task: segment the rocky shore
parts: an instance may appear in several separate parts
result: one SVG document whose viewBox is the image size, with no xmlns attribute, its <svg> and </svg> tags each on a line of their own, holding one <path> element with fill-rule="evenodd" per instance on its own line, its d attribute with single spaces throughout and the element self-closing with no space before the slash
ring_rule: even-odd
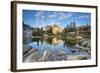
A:
<svg viewBox="0 0 100 73">
<path fill-rule="evenodd" d="M 88 39 L 81 37 L 81 39 L 78 38 L 78 41 L 76 41 L 77 45 L 76 43 L 76 48 L 80 49 L 87 52 L 87 53 L 91 54 L 91 43 L 90 39 Z"/>
<path fill-rule="evenodd" d="M 72 49 L 72 54 L 68 54 L 70 55 L 66 54 L 66 52 L 62 50 L 60 50 L 52 51 L 47 49 L 43 50 L 43 51 L 41 54 L 39 50 L 31 47 L 26 47 L 24 44 L 24 49 L 25 49 L 23 53 L 23 62 L 38 62 L 51 61 L 61 61 L 74 60 L 83 60 L 91 58 L 88 56 L 90 55 L 82 54 L 81 55 L 74 53 L 76 52 L 78 52 L 73 50 Z M 83 47 L 82 49 L 84 50 Z M 86 48 L 86 50 L 87 50 L 87 49 Z M 73 51 L 74 51 L 74 52 L 73 53 Z"/>
</svg>

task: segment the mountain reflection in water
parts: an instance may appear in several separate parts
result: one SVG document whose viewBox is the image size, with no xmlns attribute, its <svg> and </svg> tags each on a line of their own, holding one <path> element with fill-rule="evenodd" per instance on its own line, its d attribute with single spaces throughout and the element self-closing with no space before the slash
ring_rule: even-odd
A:
<svg viewBox="0 0 100 73">
<path fill-rule="evenodd" d="M 58 46 L 58 49 L 60 44 L 60 47 L 65 48 L 70 48 L 74 49 L 76 44 L 74 40 L 74 43 L 72 43 L 72 41 L 67 40 L 64 38 L 50 37 L 42 37 L 40 38 L 33 38 L 31 42 L 30 44 L 29 42 L 29 45 L 35 47 L 33 46 L 38 46 L 36 47 L 41 46 L 42 48 L 42 45 L 48 46 L 48 45 L 53 47 L 51 48 L 56 47 Z"/>
</svg>

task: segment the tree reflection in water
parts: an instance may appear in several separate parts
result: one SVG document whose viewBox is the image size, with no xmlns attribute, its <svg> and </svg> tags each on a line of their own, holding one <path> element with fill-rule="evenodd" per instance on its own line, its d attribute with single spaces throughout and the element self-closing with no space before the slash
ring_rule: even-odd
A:
<svg viewBox="0 0 100 73">
<path fill-rule="evenodd" d="M 39 46 L 39 42 L 41 42 L 42 46 L 44 43 L 51 45 L 56 46 L 60 44 L 60 43 L 64 43 L 63 44 L 64 49 L 66 47 L 71 48 L 75 48 L 76 43 L 75 40 L 65 38 L 53 37 L 40 37 L 38 38 L 33 38 L 31 42 L 36 42 L 37 44 L 37 46 Z"/>
</svg>

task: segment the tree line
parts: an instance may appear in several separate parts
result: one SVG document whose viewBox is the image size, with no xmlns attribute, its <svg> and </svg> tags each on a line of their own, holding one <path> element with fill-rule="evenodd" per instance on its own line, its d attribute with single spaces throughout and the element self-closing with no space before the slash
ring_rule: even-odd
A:
<svg viewBox="0 0 100 73">
<path fill-rule="evenodd" d="M 71 32 L 78 32 L 76 31 L 83 32 L 90 32 L 91 28 L 89 24 L 86 23 L 85 25 L 77 26 L 75 25 L 77 25 L 75 21 L 72 22 L 68 24 L 67 25 L 64 29 L 63 27 L 63 33 L 62 31 L 63 34 Z M 40 36 L 49 35 L 53 35 L 53 30 L 52 32 L 53 28 L 51 28 L 47 31 L 44 31 L 42 26 L 41 28 L 38 27 L 33 27 L 35 28 L 31 28 L 33 32 L 32 31 L 33 36 Z M 27 29 L 26 26 L 25 28 Z M 24 23 L 24 25 L 25 25 L 25 24 Z M 28 25 L 28 27 L 29 27 L 29 26 Z"/>
</svg>

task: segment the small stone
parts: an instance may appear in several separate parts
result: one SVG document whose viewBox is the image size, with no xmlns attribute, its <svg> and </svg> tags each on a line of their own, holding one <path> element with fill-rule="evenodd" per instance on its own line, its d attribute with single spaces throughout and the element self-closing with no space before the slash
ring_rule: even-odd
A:
<svg viewBox="0 0 100 73">
<path fill-rule="evenodd" d="M 49 50 L 44 50 L 43 55 L 41 59 L 41 61 L 47 61 L 51 53 Z"/>
<path fill-rule="evenodd" d="M 65 52 L 61 50 L 60 50 L 55 54 L 59 56 L 65 55 Z"/>
<path fill-rule="evenodd" d="M 36 52 L 31 53 L 24 58 L 24 62 L 39 62 L 39 52 L 38 51 Z"/>
<path fill-rule="evenodd" d="M 81 46 L 87 47 L 88 41 L 83 41 L 85 42 L 82 42 Z"/>
<path fill-rule="evenodd" d="M 32 49 L 32 47 L 25 45 L 23 45 L 23 52 L 24 54 L 28 52 L 28 51 Z"/>
<path fill-rule="evenodd" d="M 87 59 L 87 57 L 83 55 L 68 55 L 67 58 L 67 60 L 80 60 Z"/>
</svg>

